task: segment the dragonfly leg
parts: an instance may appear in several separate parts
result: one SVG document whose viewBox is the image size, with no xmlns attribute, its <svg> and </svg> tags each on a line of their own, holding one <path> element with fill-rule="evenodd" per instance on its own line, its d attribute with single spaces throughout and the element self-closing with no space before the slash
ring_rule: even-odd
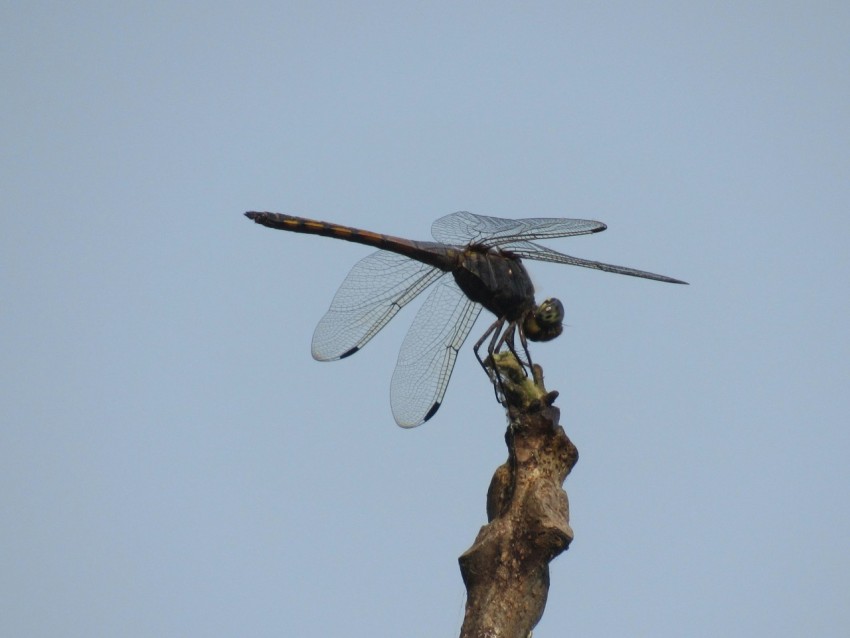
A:
<svg viewBox="0 0 850 638">
<path fill-rule="evenodd" d="M 518 325 L 516 321 L 510 321 L 497 341 L 495 334 L 489 346 L 490 355 L 490 359 L 493 363 L 493 370 L 495 374 L 498 389 L 503 393 L 501 398 L 497 390 L 497 398 L 501 403 L 502 397 L 506 396 L 503 382 L 499 368 L 495 361 L 495 355 L 500 352 L 505 345 L 517 362 L 521 370 L 523 375 L 527 375 L 522 359 L 518 356 L 514 346 L 514 338 Z"/>
<path fill-rule="evenodd" d="M 503 402 L 504 394 L 504 384 L 499 368 L 494 357 L 505 347 L 513 355 L 524 375 L 528 375 L 526 369 L 532 370 L 531 358 L 526 338 L 520 324 L 515 321 L 508 322 L 505 328 L 506 318 L 500 318 L 495 321 L 475 344 L 473 350 L 478 361 L 494 382 L 494 391 L 499 402 Z M 519 331 L 522 350 L 525 356 L 525 361 L 519 355 L 515 346 L 515 334 Z M 480 349 L 489 337 L 489 342 L 487 346 L 487 357 L 483 360 L 480 354 Z M 486 365 L 489 360 L 490 366 Z"/>
<path fill-rule="evenodd" d="M 505 318 L 499 318 L 493 323 L 476 343 L 473 347 L 474 352 L 478 362 L 494 383 L 494 392 L 497 400 L 501 403 L 503 399 L 500 395 L 500 391 L 504 392 L 502 378 L 493 356 L 498 351 L 505 339 L 505 334 L 515 329 L 512 321 L 504 333 L 503 330 L 506 320 Z M 489 342 L 487 346 L 487 357 L 483 360 L 478 351 L 489 337 Z M 488 360 L 490 365 L 487 365 Z"/>
<path fill-rule="evenodd" d="M 522 348 L 526 357 L 527 365 L 529 371 L 533 371 L 533 364 L 528 346 L 527 340 L 523 329 L 521 323 L 518 327 L 519 336 Z"/>
<path fill-rule="evenodd" d="M 478 341 L 474 344 L 473 349 L 475 355 L 482 368 L 489 374 L 487 366 L 485 362 L 481 357 L 479 353 L 480 348 L 488 338 L 492 336 L 490 345 L 488 347 L 488 353 L 492 353 L 492 348 L 493 342 L 501 332 L 505 320 L 504 318 L 498 319 L 489 327 Z"/>
<path fill-rule="evenodd" d="M 500 340 L 495 347 L 495 351 L 499 351 L 505 345 L 511 353 L 516 359 L 525 374 L 525 367 L 531 368 L 531 360 L 525 337 L 521 325 L 516 322 L 511 322 Z M 515 335 L 517 331 L 519 331 L 521 344 L 526 358 L 527 364 L 518 354 L 515 347 Z"/>
</svg>

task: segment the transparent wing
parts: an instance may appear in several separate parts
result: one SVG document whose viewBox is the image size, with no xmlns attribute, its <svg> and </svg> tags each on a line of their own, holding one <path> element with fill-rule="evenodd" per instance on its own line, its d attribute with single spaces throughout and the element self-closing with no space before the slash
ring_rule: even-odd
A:
<svg viewBox="0 0 850 638">
<path fill-rule="evenodd" d="M 316 327 L 312 342 L 312 354 L 315 359 L 322 361 L 339 359 L 351 355 L 362 347 L 395 316 L 399 310 L 443 274 L 439 269 L 391 252 L 377 251 L 358 262 L 352 269 L 338 290 L 328 311 Z"/>
<path fill-rule="evenodd" d="M 535 240 L 588 234 L 606 230 L 606 224 L 597 221 L 580 219 L 548 218 L 508 219 L 473 214 L 469 212 L 461 211 L 437 219 L 432 225 L 432 235 L 439 242 L 452 245 L 465 245 L 471 242 L 485 242 L 491 246 L 498 246 L 514 240 Z"/>
<path fill-rule="evenodd" d="M 522 258 L 548 262 L 579 266 L 614 273 L 672 283 L 686 284 L 686 282 L 669 277 L 631 268 L 613 265 L 605 263 L 583 259 L 567 255 L 528 241 L 519 241 L 515 240 L 501 246 Z"/>
<path fill-rule="evenodd" d="M 451 274 L 446 273 L 434 288 L 415 317 L 414 321 L 403 342 L 391 383 L 391 405 L 395 420 L 402 427 L 416 427 L 434 415 L 440 406 L 451 376 L 457 355 L 480 312 L 481 306 L 469 300 L 457 286 Z"/>
</svg>

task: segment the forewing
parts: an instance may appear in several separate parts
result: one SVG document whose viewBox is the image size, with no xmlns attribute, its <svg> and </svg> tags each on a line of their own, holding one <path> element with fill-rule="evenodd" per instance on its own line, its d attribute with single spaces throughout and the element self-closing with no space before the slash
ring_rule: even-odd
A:
<svg viewBox="0 0 850 638">
<path fill-rule="evenodd" d="M 321 361 L 338 359 L 352 354 L 364 346 L 398 311 L 444 273 L 436 268 L 397 254 L 386 251 L 378 251 L 362 259 L 354 266 L 338 290 L 328 311 L 316 327 L 312 342 L 312 356 Z"/>
<path fill-rule="evenodd" d="M 445 244 L 458 245 L 483 242 L 491 246 L 497 246 L 516 240 L 535 240 L 589 234 L 605 230 L 606 224 L 597 221 L 578 219 L 554 218 L 507 219 L 474 214 L 466 211 L 461 211 L 437 219 L 432 226 L 432 235 L 438 241 Z"/>
<path fill-rule="evenodd" d="M 685 284 L 686 282 L 669 277 L 632 268 L 619 266 L 570 256 L 528 241 L 513 241 L 502 247 L 522 258 L 548 262 L 578 266 L 614 273 L 671 283 Z"/>
<path fill-rule="evenodd" d="M 391 404 L 394 417 L 399 425 L 406 428 L 418 426 L 436 413 L 444 397 L 455 363 L 457 355 L 480 312 L 481 306 L 468 299 L 457 286 L 451 275 L 447 273 L 436 285 L 417 314 L 403 342 L 391 383 Z"/>
</svg>

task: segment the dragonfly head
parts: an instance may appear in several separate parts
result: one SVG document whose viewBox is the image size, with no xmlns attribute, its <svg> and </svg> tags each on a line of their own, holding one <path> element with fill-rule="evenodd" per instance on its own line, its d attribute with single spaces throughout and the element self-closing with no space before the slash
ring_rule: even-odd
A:
<svg viewBox="0 0 850 638">
<path fill-rule="evenodd" d="M 532 341 L 549 341 L 560 335 L 563 329 L 562 324 L 565 312 L 562 303 L 555 297 L 544 301 L 527 314 L 523 322 L 523 330 L 526 338 Z"/>
</svg>

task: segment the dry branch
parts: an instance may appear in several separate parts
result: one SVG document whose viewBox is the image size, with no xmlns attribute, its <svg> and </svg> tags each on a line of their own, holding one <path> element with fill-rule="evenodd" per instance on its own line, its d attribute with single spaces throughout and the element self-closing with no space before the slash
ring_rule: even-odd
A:
<svg viewBox="0 0 850 638">
<path fill-rule="evenodd" d="M 559 424 L 559 411 L 553 404 L 558 392 L 547 393 L 543 385 L 541 368 L 535 365 L 533 378 L 525 377 L 512 354 L 497 355 L 497 363 L 509 424 L 505 437 L 508 449 L 508 460 L 496 470 L 488 490 L 487 503 L 488 524 L 482 527 L 474 543 L 459 559 L 462 576 L 467 590 L 467 604 L 460 638 L 526 638 L 542 616 L 549 590 L 549 563 L 568 547 L 574 536 L 569 524 L 568 497 L 561 485 L 578 459 L 578 452 Z"/>
</svg>

